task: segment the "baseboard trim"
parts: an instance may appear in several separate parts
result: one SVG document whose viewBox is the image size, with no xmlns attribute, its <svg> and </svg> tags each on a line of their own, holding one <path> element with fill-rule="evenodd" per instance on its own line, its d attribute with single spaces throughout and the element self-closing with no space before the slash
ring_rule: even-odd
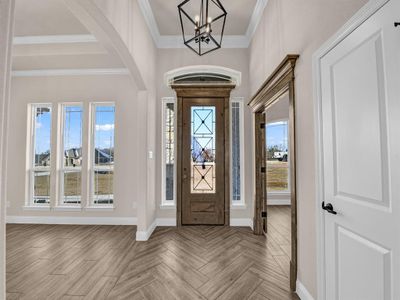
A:
<svg viewBox="0 0 400 300">
<path fill-rule="evenodd" d="M 267 205 L 291 205 L 291 200 L 289 199 L 268 199 L 267 201 Z"/>
<path fill-rule="evenodd" d="M 164 227 L 176 227 L 177 223 L 176 218 L 157 218 L 156 221 L 157 226 Z"/>
<path fill-rule="evenodd" d="M 135 217 L 127 218 L 129 217 L 74 217 L 54 216 L 48 217 L 50 216 L 6 216 L 6 224 L 47 224 L 80 225 L 137 225 L 137 218 Z"/>
<path fill-rule="evenodd" d="M 312 296 L 303 284 L 298 280 L 296 282 L 296 292 L 300 299 L 303 300 L 314 300 L 314 298 Z"/>
<path fill-rule="evenodd" d="M 137 225 L 137 218 L 135 217 L 130 218 L 124 217 L 75 217 L 53 216 L 6 216 L 6 224 L 45 224 L 68 225 Z M 147 241 L 157 226 L 162 227 L 171 226 L 172 227 L 176 226 L 176 218 L 157 218 L 146 231 L 136 231 L 136 241 Z M 232 218 L 230 221 L 230 226 L 235 227 L 249 227 L 253 230 L 253 222 L 251 218 Z"/>
<path fill-rule="evenodd" d="M 150 237 L 155 229 L 156 229 L 157 225 L 157 218 L 149 227 L 147 230 L 143 231 L 137 231 L 136 234 L 136 241 L 147 241 Z"/>
<path fill-rule="evenodd" d="M 250 218 L 231 218 L 230 221 L 230 226 L 235 227 L 250 227 L 253 231 L 253 220 Z"/>
</svg>

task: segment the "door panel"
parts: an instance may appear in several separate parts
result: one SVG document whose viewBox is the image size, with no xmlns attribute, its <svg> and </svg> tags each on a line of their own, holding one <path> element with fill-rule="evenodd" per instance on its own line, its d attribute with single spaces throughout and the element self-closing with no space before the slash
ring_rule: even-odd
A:
<svg viewBox="0 0 400 300">
<path fill-rule="evenodd" d="M 183 153 L 182 170 L 183 177 L 182 184 L 182 225 L 189 225 L 200 224 L 207 225 L 223 225 L 225 222 L 224 216 L 225 206 L 225 194 L 224 126 L 224 99 L 215 98 L 211 99 L 197 99 L 189 98 L 183 99 L 182 114 L 183 119 L 182 140 L 182 149 Z"/>
<path fill-rule="evenodd" d="M 321 61 L 323 142 L 324 198 L 325 203 L 331 203 L 338 214 L 325 213 L 326 300 L 353 300 L 400 299 L 398 283 L 400 279 L 399 271 L 400 261 L 400 192 L 399 188 L 400 176 L 400 122 L 400 30 L 393 27 L 400 8 L 400 2 L 392 0 L 382 8 L 328 53 Z"/>
</svg>

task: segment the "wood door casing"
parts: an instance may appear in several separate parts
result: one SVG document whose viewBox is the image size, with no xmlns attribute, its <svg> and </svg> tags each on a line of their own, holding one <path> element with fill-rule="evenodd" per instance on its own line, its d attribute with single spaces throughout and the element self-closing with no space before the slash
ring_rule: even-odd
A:
<svg viewBox="0 0 400 300">
<path fill-rule="evenodd" d="M 265 110 L 276 102 L 283 94 L 288 93 L 289 97 L 289 153 L 290 172 L 291 216 L 291 250 L 290 273 L 290 286 L 292 291 L 296 291 L 297 269 L 297 207 L 296 184 L 296 150 L 295 125 L 296 121 L 295 114 L 295 95 L 294 91 L 295 81 L 295 68 L 298 55 L 287 55 L 277 68 L 267 79 L 248 104 L 254 114 L 255 152 L 255 178 L 256 182 L 254 220 L 254 233 L 258 235 L 263 235 L 266 228 L 266 223 L 263 216 L 266 212 L 267 195 L 266 190 L 266 175 L 265 171 L 266 155 L 265 151 L 266 147 L 265 134 Z"/>
<path fill-rule="evenodd" d="M 177 151 L 177 157 L 176 161 L 177 167 L 177 182 L 176 186 L 177 190 L 177 226 L 182 226 L 182 201 L 183 203 L 182 194 L 183 183 L 182 166 L 182 157 L 183 153 L 182 148 L 183 124 L 182 112 L 183 108 L 183 102 L 188 101 L 192 98 L 219 98 L 223 101 L 224 113 L 224 130 L 225 134 L 224 139 L 224 144 L 225 150 L 230 149 L 230 133 L 229 102 L 231 90 L 235 88 L 235 85 L 227 84 L 206 84 L 195 84 L 191 85 L 187 84 L 176 84 L 170 86 L 175 90 L 177 97 L 177 127 L 176 131 Z M 224 189 L 224 225 L 229 227 L 230 221 L 230 151 L 225 151 L 224 156 L 225 163 L 224 170 L 224 176 L 225 180 Z"/>
<path fill-rule="evenodd" d="M 225 205 L 225 172 L 224 168 L 225 162 L 224 155 L 225 151 L 224 140 L 225 133 L 224 126 L 224 98 L 189 98 L 183 99 L 182 112 L 182 183 L 182 225 L 224 225 L 225 221 L 224 217 Z M 215 157 L 209 162 L 205 162 L 205 156 Z M 201 132 L 195 136 L 194 132 Z M 200 134 L 207 131 L 207 134 L 202 135 Z M 210 151 L 214 152 L 210 156 Z"/>
</svg>

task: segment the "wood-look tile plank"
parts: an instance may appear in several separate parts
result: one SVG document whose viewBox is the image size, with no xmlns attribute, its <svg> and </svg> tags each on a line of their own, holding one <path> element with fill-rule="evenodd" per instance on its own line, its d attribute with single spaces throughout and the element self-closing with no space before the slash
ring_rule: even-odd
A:
<svg viewBox="0 0 400 300">
<path fill-rule="evenodd" d="M 6 296 L 6 300 L 19 300 L 21 296 L 21 294 L 19 293 L 7 293 Z"/>
<path fill-rule="evenodd" d="M 148 242 L 135 242 L 135 226 L 43 225 L 8 225 L 6 234 L 7 238 L 7 272 L 6 277 L 7 299 L 51 300 L 60 299 L 72 300 L 83 299 L 139 299 L 212 299 L 293 300 L 298 298 L 290 292 L 289 283 L 290 239 L 290 207 L 272 207 L 268 219 L 270 230 L 267 237 L 254 235 L 249 228 L 234 228 L 218 226 L 175 227 L 157 228 Z"/>
<path fill-rule="evenodd" d="M 109 277 L 103 276 L 105 277 L 101 277 L 95 285 L 84 298 L 86 300 L 102 300 L 107 299 L 108 296 L 112 289 L 115 285 L 118 279 L 117 277 Z"/>
<path fill-rule="evenodd" d="M 236 281 L 232 283 L 230 287 L 226 289 L 226 291 L 217 299 L 222 300 L 240 300 L 249 298 L 254 291 L 257 287 L 263 281 L 259 277 L 250 272 L 246 272 L 240 276 Z"/>
</svg>

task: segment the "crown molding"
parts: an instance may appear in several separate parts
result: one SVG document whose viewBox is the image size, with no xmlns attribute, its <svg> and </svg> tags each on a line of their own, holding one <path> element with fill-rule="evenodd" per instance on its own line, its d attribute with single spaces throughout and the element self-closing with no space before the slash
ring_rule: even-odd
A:
<svg viewBox="0 0 400 300">
<path fill-rule="evenodd" d="M 246 36 L 248 39 L 250 45 L 250 43 L 255 33 L 259 23 L 261 21 L 263 14 L 265 8 L 268 2 L 268 0 L 257 0 L 257 2 L 253 11 L 252 15 L 250 19 L 250 22 L 246 32 Z"/>
<path fill-rule="evenodd" d="M 12 77 L 44 77 L 65 76 L 84 76 L 107 75 L 128 75 L 130 74 L 129 70 L 125 68 L 121 68 L 107 69 L 95 68 L 97 69 L 53 69 L 31 70 L 20 70 L 12 71 Z"/>
<path fill-rule="evenodd" d="M 46 35 L 44 36 L 18 36 L 13 38 L 13 45 L 30 45 L 51 44 L 61 44 L 84 43 L 94 43 L 98 42 L 94 35 Z"/>
<path fill-rule="evenodd" d="M 155 43 L 158 48 L 160 48 L 160 40 L 161 36 L 159 32 L 158 26 L 155 19 L 154 15 L 149 2 L 148 0 L 138 0 L 138 3 L 146 23 L 149 29 Z"/>
<path fill-rule="evenodd" d="M 183 44 L 181 35 L 161 35 L 151 7 L 148 0 L 138 0 L 139 6 L 157 48 L 183 48 L 187 47 Z M 224 35 L 222 46 L 222 48 L 248 48 L 255 33 L 258 25 L 262 17 L 265 8 L 269 0 L 257 0 L 256 4 L 254 9 L 245 35 Z"/>
</svg>

